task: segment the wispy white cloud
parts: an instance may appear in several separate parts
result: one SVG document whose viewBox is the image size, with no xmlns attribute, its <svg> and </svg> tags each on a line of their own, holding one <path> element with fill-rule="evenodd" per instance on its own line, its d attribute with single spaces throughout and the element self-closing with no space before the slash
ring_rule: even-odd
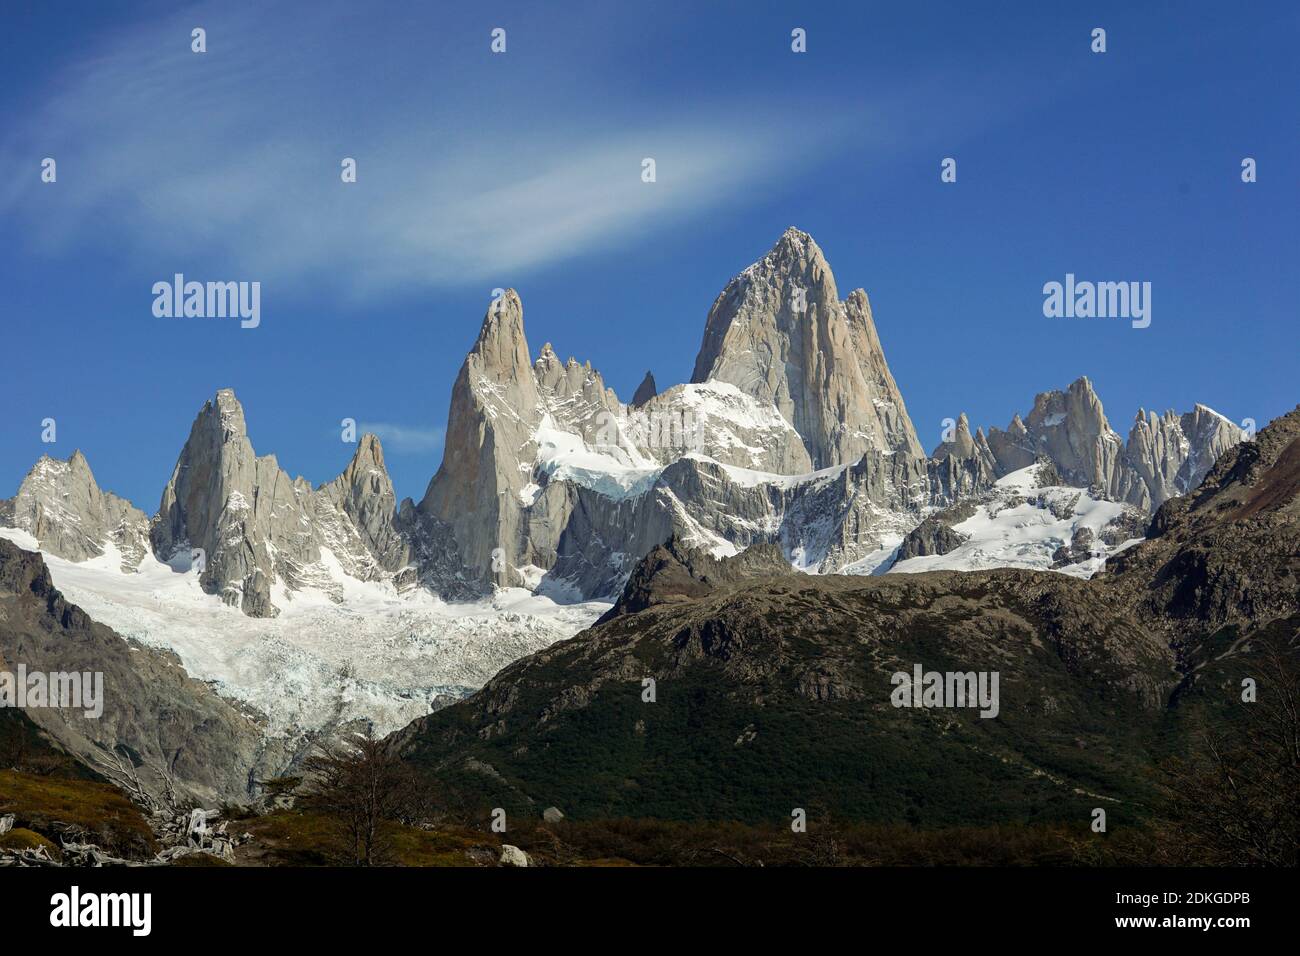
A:
<svg viewBox="0 0 1300 956">
<path fill-rule="evenodd" d="M 815 155 L 827 136 L 793 128 L 791 116 L 766 115 L 755 105 L 700 104 L 682 112 L 691 119 L 657 119 L 651 109 L 594 123 L 582 109 L 582 78 L 559 72 L 530 84 L 514 79 L 508 95 L 449 56 L 436 88 L 414 88 L 419 66 L 372 37 L 359 36 L 344 14 L 327 5 L 305 21 L 198 8 L 128 33 L 81 67 L 39 109 L 0 140 L 6 162 L 33 166 L 46 154 L 59 159 L 59 203 L 33 203 L 27 182 L 0 186 L 0 212 L 25 220 L 30 239 L 56 250 L 73 243 L 95 243 L 157 259 L 163 275 L 180 259 L 223 264 L 242 277 L 337 283 L 342 292 L 365 295 L 377 289 L 480 282 L 510 286 L 519 273 L 673 226 L 776 178 Z M 207 23 L 209 53 L 189 52 L 189 30 L 194 23 Z M 346 155 L 358 160 L 358 183 L 341 183 L 339 162 Z M 656 159 L 657 183 L 641 182 L 642 158 Z"/>
</svg>

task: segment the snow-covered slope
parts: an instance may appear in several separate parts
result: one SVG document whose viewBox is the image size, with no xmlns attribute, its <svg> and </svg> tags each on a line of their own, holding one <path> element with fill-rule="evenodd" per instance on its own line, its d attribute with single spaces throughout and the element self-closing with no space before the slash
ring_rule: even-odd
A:
<svg viewBox="0 0 1300 956">
<path fill-rule="evenodd" d="M 284 609 L 277 618 L 252 618 L 201 589 L 197 573 L 182 565 L 167 565 L 146 554 L 136 574 L 121 572 L 122 556 L 109 546 L 101 556 L 76 563 L 45 553 L 53 582 L 71 602 L 127 638 L 174 651 L 190 676 L 210 682 L 221 695 L 247 704 L 265 716 L 268 735 L 294 737 L 332 728 L 350 720 L 369 719 L 385 734 L 432 710 L 439 696 L 458 698 L 474 690 L 508 663 L 584 629 L 609 607 L 601 603 L 562 605 L 520 589 L 503 589 L 487 600 L 461 604 L 445 603 L 421 588 L 400 596 L 390 582 L 363 582 L 338 570 L 331 576 L 343 593 L 307 590 L 273 595 Z M 22 530 L 0 529 L 0 535 L 27 549 L 38 550 L 36 539 Z M 327 550 L 322 557 L 325 565 L 337 562 Z"/>
<path fill-rule="evenodd" d="M 1005 476 L 970 509 L 971 514 L 947 526 L 964 541 L 945 553 L 919 555 L 887 563 L 889 557 L 868 568 L 870 557 L 851 568 L 858 573 L 871 573 L 883 567 L 890 573 L 911 573 L 934 570 L 976 570 L 1005 567 L 1057 570 L 1077 577 L 1090 577 L 1103 567 L 1107 559 L 1140 539 L 1143 516 L 1131 506 L 1094 497 L 1085 489 L 1057 485 L 1039 486 L 1040 465 L 1032 465 Z"/>
</svg>

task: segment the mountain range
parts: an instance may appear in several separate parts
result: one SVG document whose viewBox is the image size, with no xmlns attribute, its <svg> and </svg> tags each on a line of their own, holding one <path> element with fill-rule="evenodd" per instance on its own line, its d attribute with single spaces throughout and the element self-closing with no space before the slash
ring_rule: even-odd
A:
<svg viewBox="0 0 1300 956">
<path fill-rule="evenodd" d="M 659 391 L 652 372 L 624 404 L 589 361 L 562 360 L 549 342 L 532 358 L 519 294 L 509 289 L 492 301 L 452 388 L 443 461 L 420 501 L 397 501 L 378 437 L 363 434 L 339 477 L 316 487 L 253 450 L 243 406 L 227 387 L 200 409 L 152 516 L 99 486 L 84 455 L 40 458 L 12 499 L 0 500 L 0 535 L 44 555 L 57 589 L 126 638 L 177 655 L 184 669 L 239 705 L 268 739 L 286 736 L 305 746 L 313 734 L 368 720 L 387 732 L 473 691 L 508 663 L 594 624 L 666 542 L 698 563 L 756 553 L 803 576 L 789 587 L 849 588 L 825 576 L 1001 567 L 1056 570 L 1087 579 L 1142 538 L 1154 510 L 1198 487 L 1217 462 L 1243 440 L 1242 429 L 1202 404 L 1185 413 L 1138 411 L 1126 440 L 1113 430 L 1087 377 L 1036 396 L 1029 414 L 985 431 L 960 414 L 931 453 L 925 452 L 884 356 L 867 293 L 859 288 L 841 299 L 830 266 L 811 236 L 791 227 L 765 256 L 731 279 L 709 310 L 691 381 Z M 246 784 L 254 758 L 229 762 L 222 793 Z M 285 744 L 276 750 L 290 760 L 302 747 Z"/>
<path fill-rule="evenodd" d="M 1138 832 L 1167 807 L 1169 779 L 1158 769 L 1172 758 L 1217 756 L 1227 777 L 1199 777 L 1206 798 L 1222 805 L 1223 821 L 1201 806 L 1197 835 L 1222 834 L 1228 860 L 1294 858 L 1295 800 L 1256 800 L 1234 792 L 1253 772 L 1294 774 L 1294 689 L 1270 665 L 1270 652 L 1295 664 L 1300 633 L 1300 414 L 1300 407 L 1226 452 L 1195 492 L 1164 502 L 1143 538 L 1089 578 L 1017 569 L 870 576 L 799 574 L 772 544 L 721 560 L 672 538 L 641 561 L 614 607 L 589 631 L 515 662 L 470 698 L 414 722 L 393 737 L 395 749 L 439 787 L 528 819 L 552 804 L 577 819 L 736 820 L 775 827 L 801 807 L 820 818 L 934 826 L 1057 823 L 1082 831 L 1104 809 L 1107 832 Z M 922 667 L 940 673 L 999 674 L 997 719 L 969 706 L 899 707 L 896 677 Z M 1254 719 L 1257 734 L 1244 754 L 1237 733 Z M 1198 848 L 1163 846 L 1170 859 Z"/>
<path fill-rule="evenodd" d="M 725 555 L 762 542 L 777 543 L 799 567 L 832 573 L 896 543 L 929 513 L 990 489 L 997 480 L 1046 458 L 1065 484 L 1147 512 L 1197 486 L 1217 458 L 1243 436 L 1240 428 L 1202 404 L 1183 414 L 1138 412 L 1126 442 L 1112 429 L 1088 378 L 1037 396 L 1026 418 L 1015 415 L 1006 429 L 972 430 L 965 414 L 927 457 L 884 356 L 866 292 L 858 288 L 841 301 L 830 267 L 812 237 L 791 227 L 768 254 L 730 281 L 709 311 L 691 382 L 658 392 L 650 374 L 631 403 L 623 404 L 589 362 L 562 361 L 548 342 L 532 360 L 519 296 L 511 289 L 492 302 L 452 389 L 443 463 L 420 502 L 397 502 L 378 438 L 364 434 L 342 475 L 317 487 L 282 470 L 273 455 L 257 455 L 249 438 L 244 410 L 231 389 L 222 389 L 199 411 L 152 517 L 97 485 L 85 456 L 40 460 L 0 511 L 4 525 L 30 533 L 46 552 L 76 562 L 99 556 L 111 545 L 128 573 L 150 552 L 162 563 L 195 562 L 204 589 L 253 617 L 274 617 L 297 592 L 315 589 L 340 599 L 342 578 L 391 583 L 399 592 L 420 585 L 451 601 L 481 596 L 494 584 L 606 599 L 616 595 L 639 558 L 671 536 Z"/>
</svg>

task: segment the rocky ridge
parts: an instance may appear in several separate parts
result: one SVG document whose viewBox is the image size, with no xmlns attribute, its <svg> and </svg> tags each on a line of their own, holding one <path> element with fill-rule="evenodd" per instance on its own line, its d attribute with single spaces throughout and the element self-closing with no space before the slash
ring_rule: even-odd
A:
<svg viewBox="0 0 1300 956">
<path fill-rule="evenodd" d="M 12 500 L 0 502 L 0 523 L 29 532 L 50 553 L 80 562 L 116 546 L 128 571 L 148 552 L 180 568 L 198 566 L 205 589 L 254 617 L 274 616 L 301 590 L 315 590 L 341 600 L 341 575 L 403 589 L 420 586 L 453 601 L 481 596 L 495 586 L 520 586 L 566 598 L 616 596 L 639 558 L 672 536 L 722 558 L 758 544 L 776 545 L 797 568 L 827 573 L 854 567 L 908 535 L 929 517 L 992 488 L 996 481 L 1039 460 L 1051 461 L 1062 482 L 1147 512 L 1194 488 L 1217 459 L 1240 438 L 1240 429 L 1203 405 L 1181 415 L 1139 413 L 1126 442 L 1111 428 L 1091 383 L 1082 377 L 1065 390 L 1040 393 L 1026 419 L 1016 415 L 1007 429 L 974 430 L 962 414 L 951 438 L 926 457 L 884 356 L 866 292 L 858 288 L 842 300 L 823 252 L 808 234 L 791 227 L 764 256 L 729 281 L 709 312 L 691 382 L 659 390 L 649 372 L 630 403 L 623 403 L 590 362 L 561 358 L 548 342 L 534 360 L 525 333 L 522 301 L 513 289 L 493 300 L 453 387 L 443 462 L 420 502 L 396 502 L 377 438 L 363 435 L 342 475 L 316 489 L 253 451 L 241 404 L 226 388 L 199 411 L 153 520 L 96 485 L 84 458 L 42 459 Z M 917 545 L 929 550 L 954 544 L 952 539 Z"/>
<path fill-rule="evenodd" d="M 1081 376 L 1064 391 L 1054 390 L 1038 394 L 1026 420 L 1015 414 L 1006 430 L 994 428 L 971 435 L 966 414 L 960 415 L 953 438 L 935 448 L 935 458 L 976 459 L 999 477 L 1025 467 L 1041 457 L 1051 461 L 1067 484 L 1094 488 L 1107 497 L 1151 512 L 1170 498 L 1195 489 L 1216 459 L 1243 438 L 1243 429 L 1202 404 L 1181 416 L 1170 409 L 1160 416 L 1139 409 L 1126 443 L 1111 427 L 1089 378 Z"/>
<path fill-rule="evenodd" d="M 674 542 L 655 550 L 633 571 L 618 607 L 587 632 L 514 663 L 468 700 L 417 721 L 390 740 L 415 768 L 516 812 L 562 798 L 569 818 L 652 817 L 775 821 L 808 804 L 838 818 L 945 823 L 1039 820 L 1081 821 L 1102 805 L 1117 828 L 1139 821 L 1154 799 L 1150 767 L 1239 705 L 1241 673 L 1257 673 L 1256 641 L 1277 641 L 1294 658 L 1300 617 L 1300 413 L 1300 407 L 1225 453 L 1196 493 L 1167 501 L 1152 520 L 1151 534 L 1089 580 L 1037 571 L 936 572 L 878 577 L 771 575 L 761 558 L 755 573 L 712 584 L 713 559 Z M 989 720 L 962 706 L 919 710 L 894 704 L 895 675 L 918 666 L 943 672 L 1000 673 L 999 713 Z"/>
<path fill-rule="evenodd" d="M 217 695 L 208 685 L 187 675 L 173 654 L 130 642 L 67 601 L 54 586 L 43 558 L 0 538 L 0 669 L 11 670 L 21 662 L 30 673 L 101 673 L 103 677 L 103 715 L 88 718 L 80 708 L 28 707 L 24 712 L 28 719 L 80 760 L 114 782 L 129 783 L 136 778 L 155 793 L 171 787 L 198 800 L 238 800 L 247 797 L 252 776 L 285 767 L 293 758 L 277 742 L 264 740 L 257 715 L 237 708 Z"/>
</svg>

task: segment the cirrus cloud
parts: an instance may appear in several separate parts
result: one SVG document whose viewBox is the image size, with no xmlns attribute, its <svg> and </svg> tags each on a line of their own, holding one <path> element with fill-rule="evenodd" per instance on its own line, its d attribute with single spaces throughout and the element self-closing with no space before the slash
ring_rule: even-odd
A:
<svg viewBox="0 0 1300 956">
<path fill-rule="evenodd" d="M 744 104 L 700 102 L 682 118 L 663 118 L 651 105 L 635 113 L 591 109 L 599 79 L 565 63 L 502 63 L 470 44 L 444 45 L 432 59 L 427 45 L 395 43 L 394 26 L 377 27 L 349 5 L 324 3 L 305 22 L 288 8 L 251 12 L 207 4 L 123 30 L 87 60 L 66 70 L 44 101 L 0 139 L 0 164 L 17 171 L 54 155 L 60 164 L 57 203 L 32 193 L 29 176 L 9 175 L 0 189 L 0 211 L 23 222 L 28 240 L 54 252 L 83 243 L 158 262 L 164 274 L 178 258 L 253 275 L 336 285 L 342 294 L 369 295 L 375 290 L 487 281 L 508 285 L 522 272 L 639 237 L 703 214 L 805 164 L 836 137 L 831 123 L 800 130 L 796 114 Z M 190 52 L 190 28 L 205 24 L 208 53 Z M 344 185 L 339 176 L 342 157 L 357 159 L 358 182 Z M 644 157 L 657 161 L 657 182 L 641 181 Z M 437 95 L 418 87 L 433 81 Z"/>
</svg>

